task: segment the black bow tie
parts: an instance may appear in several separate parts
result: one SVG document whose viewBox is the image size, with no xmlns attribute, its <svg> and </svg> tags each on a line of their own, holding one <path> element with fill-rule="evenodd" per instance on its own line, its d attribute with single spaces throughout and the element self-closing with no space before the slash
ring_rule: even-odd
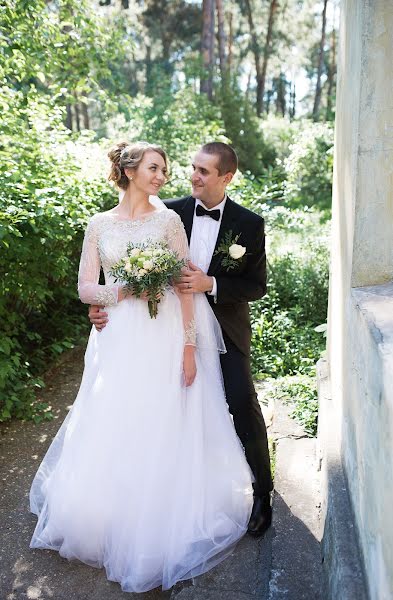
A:
<svg viewBox="0 0 393 600">
<path fill-rule="evenodd" d="M 215 220 L 215 221 L 219 221 L 221 214 L 220 210 L 219 209 L 209 210 L 205 209 L 204 207 L 199 204 L 196 207 L 196 216 L 208 216 Z"/>
</svg>

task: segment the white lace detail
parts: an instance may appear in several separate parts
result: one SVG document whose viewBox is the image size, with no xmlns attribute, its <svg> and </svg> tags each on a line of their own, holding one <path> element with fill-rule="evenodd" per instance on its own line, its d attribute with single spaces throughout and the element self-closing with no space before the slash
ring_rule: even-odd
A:
<svg viewBox="0 0 393 600">
<path fill-rule="evenodd" d="M 108 307 L 117 303 L 119 284 L 109 275 L 110 267 L 125 255 L 128 242 L 138 242 L 149 238 L 153 240 L 162 239 L 166 234 L 166 224 L 168 220 L 166 213 L 171 211 L 154 211 L 137 220 L 123 220 L 111 212 L 101 213 L 96 214 L 90 219 L 86 231 L 83 245 L 78 278 L 78 291 L 81 301 L 90 304 L 105 302 Z M 101 266 L 105 277 L 105 285 L 98 284 Z"/>
<path fill-rule="evenodd" d="M 115 291 L 110 289 L 103 289 L 105 290 L 100 290 L 93 299 L 93 304 L 108 306 L 114 305 L 117 304 L 117 295 L 115 295 Z"/>
<path fill-rule="evenodd" d="M 188 324 L 184 331 L 185 345 L 189 345 L 196 346 L 197 328 L 195 319 L 192 319 Z"/>
<path fill-rule="evenodd" d="M 165 241 L 172 250 L 182 259 L 187 260 L 189 256 L 187 237 L 180 217 L 174 211 L 167 209 L 162 202 L 162 206 L 158 204 L 156 210 L 136 220 L 127 220 L 121 219 L 111 211 L 94 215 L 89 221 L 85 235 L 80 263 L 78 283 L 78 292 L 82 302 L 107 306 L 117 305 L 118 289 L 122 286 L 109 274 L 113 265 L 125 256 L 128 243 L 135 243 L 148 240 L 155 241 Z M 195 329 L 194 315 L 193 296 L 189 294 L 182 294 L 177 292 L 181 305 L 184 327 L 186 339 Z M 98 284 L 101 266 L 106 280 L 104 285 Z M 195 345 L 195 340 L 187 342 Z"/>
</svg>

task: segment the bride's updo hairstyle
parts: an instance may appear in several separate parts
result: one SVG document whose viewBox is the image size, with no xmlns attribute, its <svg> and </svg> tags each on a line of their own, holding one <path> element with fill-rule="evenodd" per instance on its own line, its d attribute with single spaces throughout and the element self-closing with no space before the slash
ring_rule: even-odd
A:
<svg viewBox="0 0 393 600">
<path fill-rule="evenodd" d="M 168 164 L 166 153 L 160 146 L 148 143 L 148 142 L 141 141 L 130 144 L 126 142 L 120 142 L 110 149 L 108 156 L 111 162 L 111 170 L 108 179 L 113 182 L 121 189 L 126 190 L 129 184 L 129 180 L 124 169 L 137 169 L 147 151 L 152 151 L 156 152 L 164 159 L 165 165 L 168 169 Z"/>
</svg>

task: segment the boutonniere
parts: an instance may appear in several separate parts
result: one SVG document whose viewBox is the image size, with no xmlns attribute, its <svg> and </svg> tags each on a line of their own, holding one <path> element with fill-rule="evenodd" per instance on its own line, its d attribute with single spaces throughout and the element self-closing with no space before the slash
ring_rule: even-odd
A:
<svg viewBox="0 0 393 600">
<path fill-rule="evenodd" d="M 226 233 L 223 240 L 218 247 L 214 255 L 219 254 L 224 255 L 221 261 L 221 265 L 229 271 L 237 266 L 239 259 L 243 257 L 246 252 L 246 247 L 237 244 L 241 234 L 239 234 L 232 238 L 232 229 Z"/>
</svg>

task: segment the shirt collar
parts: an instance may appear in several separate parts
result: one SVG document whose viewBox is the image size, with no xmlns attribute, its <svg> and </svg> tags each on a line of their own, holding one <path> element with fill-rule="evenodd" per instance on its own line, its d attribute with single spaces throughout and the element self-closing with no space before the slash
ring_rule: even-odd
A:
<svg viewBox="0 0 393 600">
<path fill-rule="evenodd" d="M 227 198 L 227 193 L 225 192 L 223 200 L 217 205 L 210 209 L 199 199 L 197 197 L 195 200 L 195 209 L 196 211 L 196 206 L 199 204 L 204 208 L 207 210 L 220 210 L 221 216 L 222 217 L 223 212 Z"/>
</svg>

